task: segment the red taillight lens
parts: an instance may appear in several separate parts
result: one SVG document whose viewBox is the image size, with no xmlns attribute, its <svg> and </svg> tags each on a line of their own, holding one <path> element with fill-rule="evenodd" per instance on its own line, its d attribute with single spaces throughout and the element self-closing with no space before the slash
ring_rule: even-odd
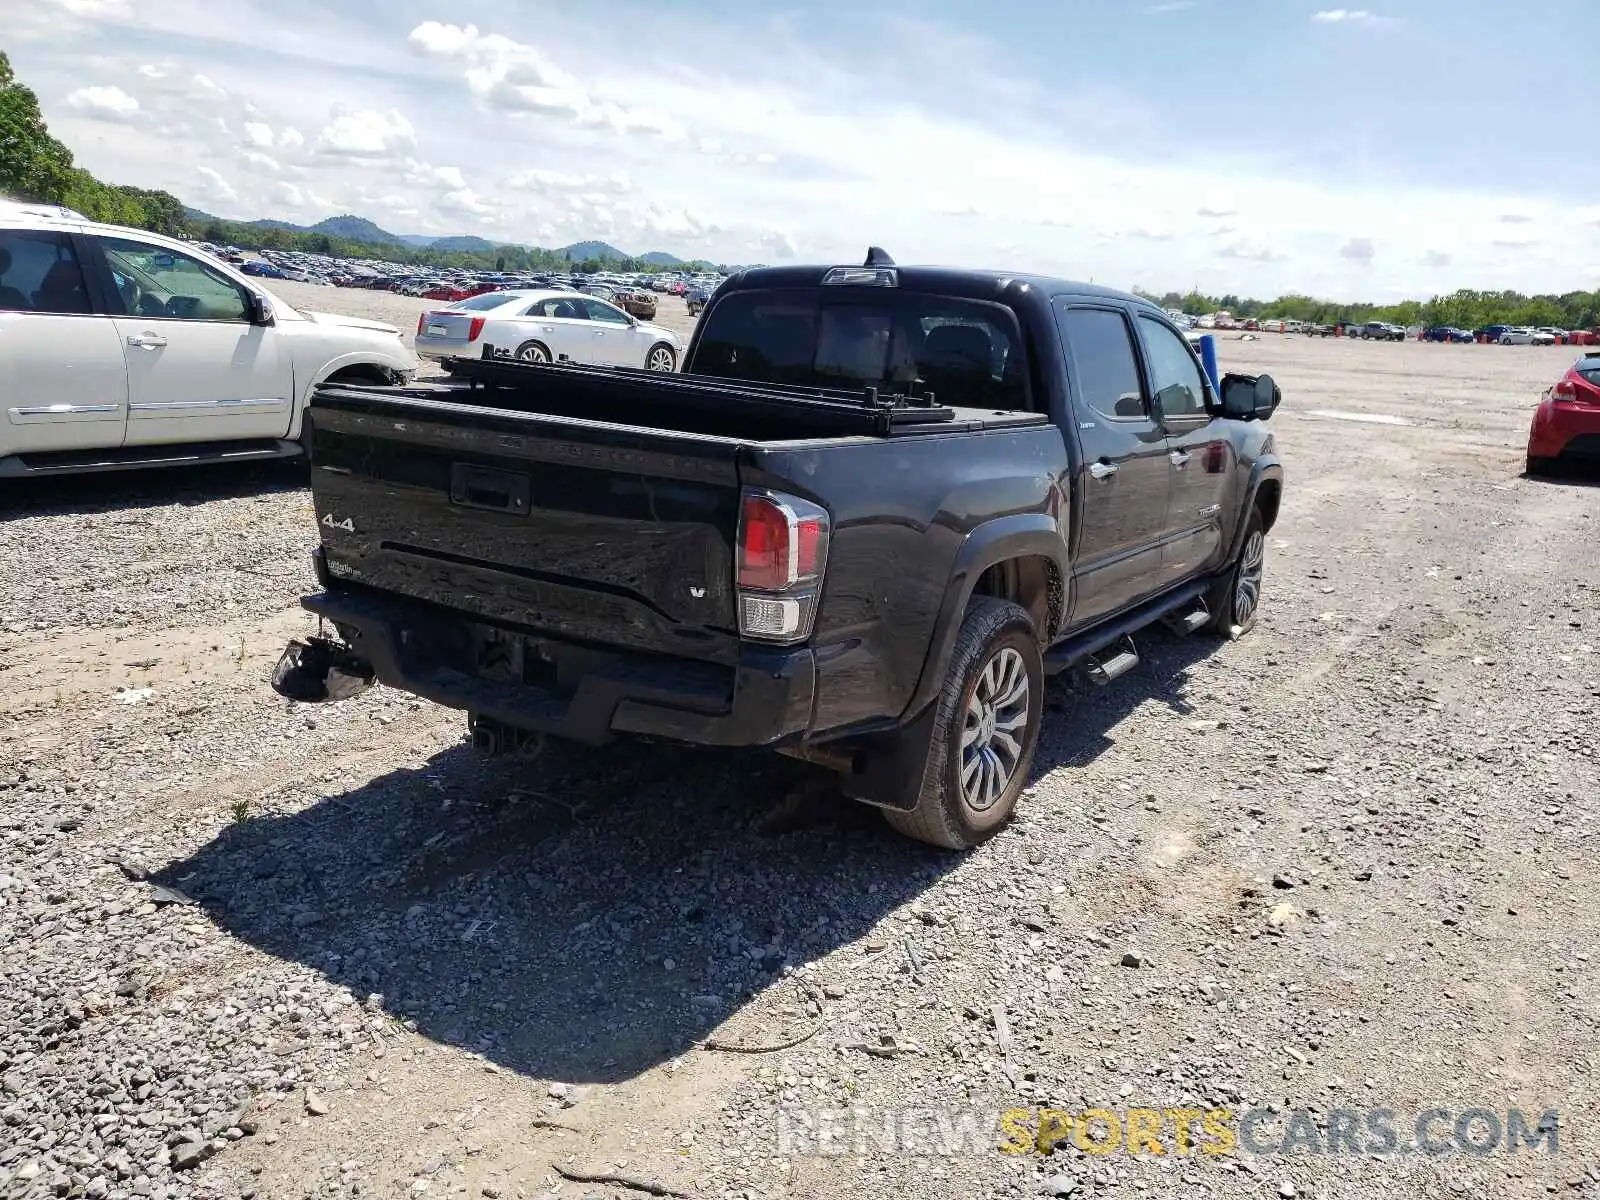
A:
<svg viewBox="0 0 1600 1200">
<path fill-rule="evenodd" d="M 485 317 L 473 317 L 469 319 L 469 327 L 468 340 L 473 341 L 477 340 L 482 332 L 486 321 Z"/>
<path fill-rule="evenodd" d="M 781 590 L 791 584 L 791 515 L 782 504 L 766 496 L 746 495 L 742 504 L 738 580 L 740 587 L 772 591 Z"/>
<path fill-rule="evenodd" d="M 418 336 L 423 335 L 428 314 L 426 312 L 419 314 L 416 332 Z"/>
<path fill-rule="evenodd" d="M 1571 379 L 1563 379 L 1554 386 L 1551 393 L 1553 399 L 1570 402 L 1574 402 L 1578 399 L 1576 384 Z"/>
<path fill-rule="evenodd" d="M 737 583 L 739 591 L 740 631 L 747 637 L 789 643 L 809 637 L 820 599 L 820 581 L 826 567 L 830 520 L 825 509 L 793 496 L 749 491 L 742 498 L 738 538 Z"/>
</svg>

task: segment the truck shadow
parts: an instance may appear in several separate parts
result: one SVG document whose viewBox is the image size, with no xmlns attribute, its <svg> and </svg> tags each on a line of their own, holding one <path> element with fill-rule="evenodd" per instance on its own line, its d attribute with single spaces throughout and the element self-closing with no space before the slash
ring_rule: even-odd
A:
<svg viewBox="0 0 1600 1200">
<path fill-rule="evenodd" d="M 157 880 L 194 898 L 223 930 L 270 955 L 303 964 L 347 989 L 369 1010 L 530 1077 L 578 1083 L 623 1081 L 689 1050 L 708 1036 L 740 1044 L 771 1045 L 805 1033 L 821 986 L 852 988 L 865 973 L 915 975 L 918 925 L 881 924 L 965 860 L 893 836 L 871 810 L 842 800 L 827 773 L 774 755 L 621 743 L 598 751 L 553 744 L 537 762 L 483 758 L 463 745 L 307 806 L 238 821 Z M 1217 642 L 1159 636 L 1138 672 L 1079 701 L 1070 718 L 1049 714 L 1039 770 L 1091 758 L 1111 742 L 1111 727 L 1152 691 L 1176 706 L 1182 671 Z M 785 977 L 790 970 L 848 946 L 802 989 Z"/>
<path fill-rule="evenodd" d="M 303 490 L 307 489 L 307 469 L 303 458 L 250 463 L 228 463 L 45 477 L 0 479 L 0 517 L 84 514 L 181 504 L 194 505 L 212 501 Z"/>
</svg>

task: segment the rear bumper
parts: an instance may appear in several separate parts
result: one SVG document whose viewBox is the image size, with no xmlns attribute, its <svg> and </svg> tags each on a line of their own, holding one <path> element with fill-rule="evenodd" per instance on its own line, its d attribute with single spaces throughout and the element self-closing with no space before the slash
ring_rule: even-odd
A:
<svg viewBox="0 0 1600 1200">
<path fill-rule="evenodd" d="M 302 598 L 304 608 L 334 623 L 357 657 L 370 666 L 378 681 L 442 705 L 485 715 L 505 725 L 600 745 L 617 734 L 652 736 L 710 746 L 771 746 L 801 739 L 811 723 L 817 671 L 812 651 L 745 647 L 733 666 L 604 650 L 480 622 L 470 616 L 386 594 L 340 587 Z"/>
<path fill-rule="evenodd" d="M 1531 427 L 1527 453 L 1533 457 L 1553 459 L 1563 457 L 1585 460 L 1600 460 L 1600 409 L 1561 403 L 1547 398 L 1537 407 Z"/>
<path fill-rule="evenodd" d="M 451 357 L 474 356 L 477 347 L 472 343 L 457 339 L 431 337 L 425 334 L 415 336 L 415 349 L 419 358 L 436 361 Z"/>
</svg>

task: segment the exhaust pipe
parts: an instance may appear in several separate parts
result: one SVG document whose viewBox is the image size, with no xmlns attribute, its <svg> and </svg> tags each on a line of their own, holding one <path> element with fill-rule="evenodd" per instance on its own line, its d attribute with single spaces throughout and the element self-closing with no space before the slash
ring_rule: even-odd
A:
<svg viewBox="0 0 1600 1200">
<path fill-rule="evenodd" d="M 288 699 L 308 703 L 339 701 L 351 698 L 370 688 L 375 681 L 375 671 L 371 665 L 357 656 L 349 646 L 321 636 L 291 641 L 281 656 L 274 670 L 271 682 L 274 691 Z"/>
</svg>

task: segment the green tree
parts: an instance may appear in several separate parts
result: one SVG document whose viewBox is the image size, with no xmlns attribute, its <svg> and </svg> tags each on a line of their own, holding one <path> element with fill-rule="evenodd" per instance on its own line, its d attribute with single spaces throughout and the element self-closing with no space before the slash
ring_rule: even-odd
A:
<svg viewBox="0 0 1600 1200">
<path fill-rule="evenodd" d="M 0 193 L 23 201 L 61 203 L 73 168 L 72 156 L 65 146 L 49 134 L 34 92 L 16 81 L 8 56 L 0 50 Z"/>
</svg>

